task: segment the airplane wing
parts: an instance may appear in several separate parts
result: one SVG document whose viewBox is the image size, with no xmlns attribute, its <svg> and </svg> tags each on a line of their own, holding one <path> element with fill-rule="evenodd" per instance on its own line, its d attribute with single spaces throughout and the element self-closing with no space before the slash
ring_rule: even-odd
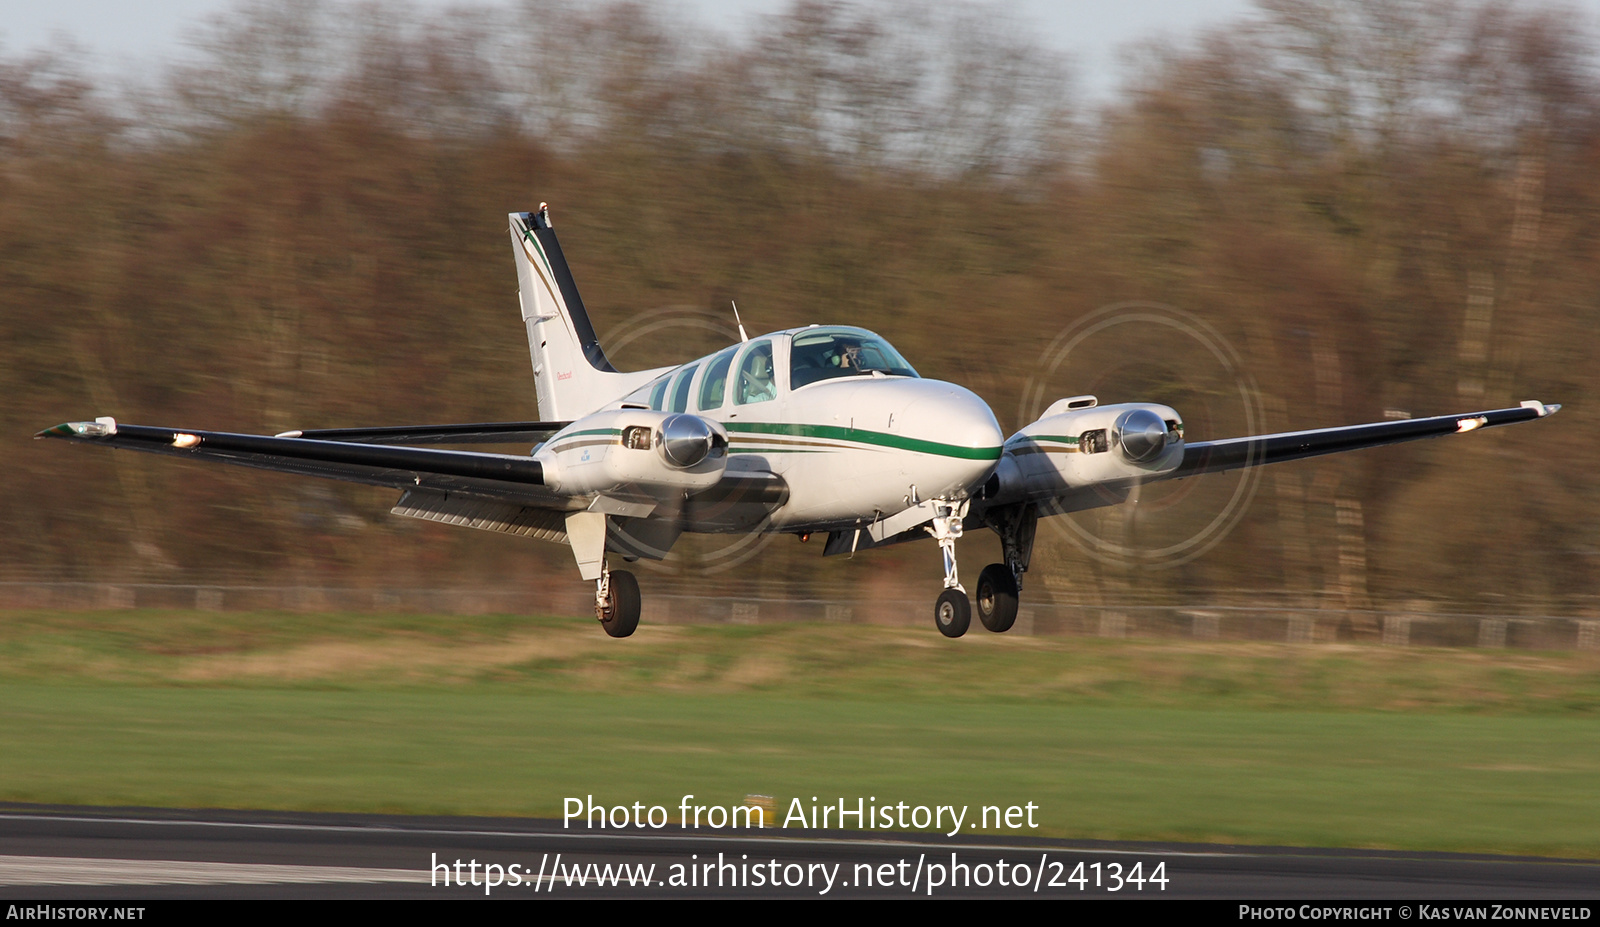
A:
<svg viewBox="0 0 1600 927">
<path fill-rule="evenodd" d="M 380 435 L 385 429 L 347 429 L 342 441 L 308 437 L 267 436 L 120 424 L 109 418 L 94 421 L 65 423 L 37 433 L 35 438 L 57 438 L 117 448 L 223 462 L 264 469 L 404 489 L 427 489 L 485 496 L 542 508 L 561 509 L 575 507 L 568 497 L 545 488 L 542 464 L 526 456 L 398 446 L 376 443 L 352 443 L 355 432 L 394 440 L 403 429 Z M 443 434 L 453 427 L 492 433 L 484 425 L 434 427 L 431 434 Z M 461 440 L 458 432 L 450 440 Z"/>
<path fill-rule="evenodd" d="M 277 438 L 302 438 L 315 440 L 386 445 L 536 443 L 544 440 L 573 423 L 569 422 L 503 422 L 497 423 L 457 424 L 422 426 L 398 426 L 297 430 L 280 433 Z"/>
<path fill-rule="evenodd" d="M 1528 400 L 1517 407 L 1275 434 L 1191 442 L 1167 441 L 1182 431 L 1170 407 L 1140 403 L 1094 406 L 1047 415 L 1010 438 L 999 464 L 978 495 L 973 521 L 981 525 L 985 512 L 1024 502 L 1046 502 L 1053 515 L 1122 503 L 1138 484 L 1266 465 L 1534 420 L 1556 413 L 1561 406 Z M 884 521 L 885 529 L 907 527 L 896 517 Z"/>
<path fill-rule="evenodd" d="M 1175 469 L 1156 478 L 1173 479 L 1319 456 L 1364 448 L 1461 433 L 1542 418 L 1559 410 L 1561 405 L 1527 401 L 1518 407 L 1489 411 L 1382 422 L 1269 435 L 1186 443 L 1182 460 Z"/>
</svg>

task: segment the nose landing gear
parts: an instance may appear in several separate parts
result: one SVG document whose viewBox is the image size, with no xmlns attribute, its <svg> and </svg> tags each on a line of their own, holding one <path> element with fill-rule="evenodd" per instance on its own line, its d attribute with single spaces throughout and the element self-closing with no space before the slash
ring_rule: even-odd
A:
<svg viewBox="0 0 1600 927">
<path fill-rule="evenodd" d="M 964 635 L 970 626 L 971 604 L 966 592 L 959 582 L 954 540 L 961 536 L 963 529 L 962 523 L 969 505 L 968 501 L 935 500 L 936 514 L 926 529 L 938 542 L 943 555 L 945 589 L 938 598 L 935 608 L 935 624 L 944 636 L 954 638 Z"/>
<path fill-rule="evenodd" d="M 945 637 L 956 638 L 962 636 L 970 627 L 971 607 L 968 597 L 965 592 L 958 589 L 945 589 L 938 598 L 935 609 L 936 626 Z"/>
</svg>

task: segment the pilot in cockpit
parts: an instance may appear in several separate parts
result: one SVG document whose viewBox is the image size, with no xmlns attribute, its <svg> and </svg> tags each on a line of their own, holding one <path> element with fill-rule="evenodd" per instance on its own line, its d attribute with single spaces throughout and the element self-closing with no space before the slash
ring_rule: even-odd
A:
<svg viewBox="0 0 1600 927">
<path fill-rule="evenodd" d="M 834 351 L 830 352 L 829 361 L 831 365 L 845 370 L 858 371 L 863 369 L 860 355 L 862 348 L 860 342 L 847 340 L 841 338 L 835 340 Z"/>
</svg>

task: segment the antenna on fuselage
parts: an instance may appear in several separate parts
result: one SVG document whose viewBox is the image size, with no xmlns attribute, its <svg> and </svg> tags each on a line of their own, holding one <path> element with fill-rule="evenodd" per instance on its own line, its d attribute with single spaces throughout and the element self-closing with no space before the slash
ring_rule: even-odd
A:
<svg viewBox="0 0 1600 927">
<path fill-rule="evenodd" d="M 740 319 L 737 308 L 736 301 L 730 300 L 735 316 L 741 342 L 748 342 L 748 337 Z"/>
</svg>

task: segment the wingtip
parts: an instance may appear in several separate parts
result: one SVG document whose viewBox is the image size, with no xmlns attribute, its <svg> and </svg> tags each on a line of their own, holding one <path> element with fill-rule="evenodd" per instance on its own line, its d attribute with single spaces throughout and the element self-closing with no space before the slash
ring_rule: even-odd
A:
<svg viewBox="0 0 1600 927">
<path fill-rule="evenodd" d="M 1525 408 L 1530 408 L 1535 410 L 1539 417 L 1546 417 L 1554 414 L 1562 408 L 1561 404 L 1547 404 L 1534 400 L 1522 401 L 1520 405 Z"/>
<path fill-rule="evenodd" d="M 35 439 L 55 437 L 105 437 L 117 434 L 117 425 L 115 419 L 110 417 L 100 417 L 91 422 L 72 422 L 62 423 L 43 430 L 34 435 Z"/>
</svg>

